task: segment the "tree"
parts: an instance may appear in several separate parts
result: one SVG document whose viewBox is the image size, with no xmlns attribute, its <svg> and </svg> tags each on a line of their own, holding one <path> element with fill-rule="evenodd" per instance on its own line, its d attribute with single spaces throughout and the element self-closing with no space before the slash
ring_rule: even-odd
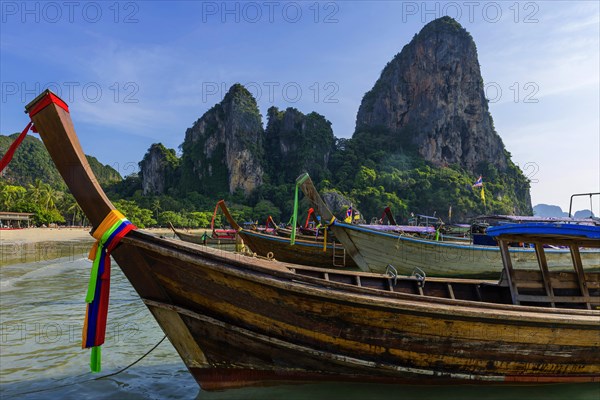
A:
<svg viewBox="0 0 600 400">
<path fill-rule="evenodd" d="M 4 210 L 9 211 L 17 211 L 17 206 L 25 197 L 26 193 L 26 189 L 20 186 L 6 185 L 0 187 L 0 202 Z"/>
<path fill-rule="evenodd" d="M 75 226 L 80 217 L 83 216 L 83 212 L 79 205 L 75 199 L 70 193 L 66 193 L 63 198 L 62 204 L 63 204 L 62 208 L 65 215 L 71 215 L 71 226 Z"/>
<path fill-rule="evenodd" d="M 151 209 L 155 212 L 156 220 L 159 221 L 159 212 L 162 208 L 161 207 L 161 203 L 159 199 L 157 198 L 153 200 L 151 205 Z"/>
<path fill-rule="evenodd" d="M 277 207 L 269 200 L 261 200 L 256 205 L 253 210 L 253 217 L 258 219 L 259 223 L 264 223 L 270 215 L 275 221 L 279 221 L 281 217 L 281 210 Z"/>
<path fill-rule="evenodd" d="M 183 216 L 179 213 L 172 211 L 165 211 L 159 214 L 157 221 L 160 226 L 166 226 L 170 223 L 177 227 L 182 227 L 186 225 Z"/>
<path fill-rule="evenodd" d="M 157 221 L 152 218 L 152 211 L 148 209 L 141 208 L 134 201 L 122 200 L 114 202 L 115 207 L 119 210 L 135 225 L 140 228 L 144 228 L 147 226 L 155 225 Z"/>
<path fill-rule="evenodd" d="M 193 228 L 210 228 L 210 223 L 212 219 L 212 212 L 190 212 L 186 214 L 186 216 L 189 222 L 189 226 Z M 221 216 L 216 216 L 219 217 Z M 220 223 L 220 218 L 219 221 Z"/>
</svg>

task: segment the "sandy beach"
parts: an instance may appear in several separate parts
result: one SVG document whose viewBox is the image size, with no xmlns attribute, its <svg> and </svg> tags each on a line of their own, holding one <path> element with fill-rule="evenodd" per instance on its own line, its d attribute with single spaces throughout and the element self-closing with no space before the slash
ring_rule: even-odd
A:
<svg viewBox="0 0 600 400">
<path fill-rule="evenodd" d="M 84 228 L 32 228 L 12 230 L 0 230 L 0 266 L 30 262 L 37 262 L 66 257 L 72 260 L 86 256 L 95 239 L 89 234 L 90 227 Z M 171 229 L 157 228 L 144 230 L 157 236 L 174 237 Z"/>
<path fill-rule="evenodd" d="M 42 242 L 61 241 L 86 240 L 93 241 L 93 238 L 89 235 L 90 228 L 28 228 L 26 229 L 4 230 L 0 230 L 0 242 L 22 242 L 31 243 Z"/>
<path fill-rule="evenodd" d="M 77 241 L 79 240 L 92 242 L 94 240 L 89 233 L 91 228 L 87 227 L 85 228 L 33 228 L 9 230 L 0 230 L 0 243 L 5 242 L 36 243 L 41 242 L 64 241 Z M 156 228 L 154 229 L 146 229 L 146 231 L 156 235 L 164 235 L 171 238 L 173 234 L 171 230 L 164 228 Z"/>
</svg>

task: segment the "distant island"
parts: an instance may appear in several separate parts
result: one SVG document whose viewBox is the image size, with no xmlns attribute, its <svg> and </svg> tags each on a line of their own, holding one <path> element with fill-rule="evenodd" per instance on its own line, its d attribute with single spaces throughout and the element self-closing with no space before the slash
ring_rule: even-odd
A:
<svg viewBox="0 0 600 400">
<path fill-rule="evenodd" d="M 560 206 L 544 204 L 539 204 L 533 207 L 533 212 L 535 216 L 546 217 L 552 217 L 556 218 L 569 216 L 568 212 L 564 212 Z M 583 209 L 585 210 L 580 210 L 573 213 L 572 217 L 577 218 L 592 218 L 597 216 L 589 209 Z"/>
</svg>

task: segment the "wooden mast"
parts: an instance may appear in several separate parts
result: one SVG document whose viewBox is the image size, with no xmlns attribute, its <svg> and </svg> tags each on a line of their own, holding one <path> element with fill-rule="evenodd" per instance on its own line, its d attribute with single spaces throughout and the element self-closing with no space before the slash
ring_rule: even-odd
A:
<svg viewBox="0 0 600 400">
<path fill-rule="evenodd" d="M 58 104 L 63 101 L 47 89 L 24 108 L 29 113 L 34 125 L 58 170 L 84 213 L 92 224 L 96 228 L 114 207 L 103 191 L 93 173 L 76 135 L 68 108 L 67 110 Z M 43 106 L 44 101 L 49 103 L 38 111 L 39 106 Z"/>
</svg>

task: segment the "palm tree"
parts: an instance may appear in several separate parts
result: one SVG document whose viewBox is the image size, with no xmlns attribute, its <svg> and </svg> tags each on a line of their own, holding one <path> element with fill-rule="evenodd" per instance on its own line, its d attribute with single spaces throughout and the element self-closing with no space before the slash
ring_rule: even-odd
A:
<svg viewBox="0 0 600 400">
<path fill-rule="evenodd" d="M 23 199 L 26 191 L 22 186 L 5 185 L 0 188 L 0 200 L 4 210 L 9 211 L 17 206 Z"/>
<path fill-rule="evenodd" d="M 53 189 L 51 185 L 43 182 L 39 178 L 35 180 L 34 184 L 29 184 L 27 192 L 30 198 L 33 202 L 38 204 L 43 210 L 47 211 L 52 210 L 56 208 L 56 200 L 60 200 L 62 193 Z"/>
<path fill-rule="evenodd" d="M 151 209 L 155 212 L 156 218 L 157 223 L 159 219 L 158 216 L 159 212 L 162 208 L 161 207 L 160 201 L 157 197 L 156 199 L 154 199 L 151 205 Z"/>
<path fill-rule="evenodd" d="M 0 190 L 0 198 L 2 202 L 3 207 L 6 211 L 10 211 L 14 203 L 14 198 L 15 192 L 12 190 L 10 185 L 4 185 Z"/>
<path fill-rule="evenodd" d="M 65 205 L 64 208 L 66 212 L 67 213 L 72 215 L 72 225 L 74 226 L 79 216 L 83 214 L 82 210 L 79 205 L 71 194 L 66 194 L 65 197 L 64 201 Z"/>
<path fill-rule="evenodd" d="M 41 194 L 41 206 L 46 210 L 51 210 L 56 208 L 55 200 L 57 196 L 57 192 L 47 183 L 43 183 Z"/>
<path fill-rule="evenodd" d="M 31 201 L 37 204 L 40 204 L 40 201 L 42 197 L 43 187 L 44 184 L 39 178 L 35 180 L 34 184 L 28 184 L 27 193 Z"/>
</svg>

